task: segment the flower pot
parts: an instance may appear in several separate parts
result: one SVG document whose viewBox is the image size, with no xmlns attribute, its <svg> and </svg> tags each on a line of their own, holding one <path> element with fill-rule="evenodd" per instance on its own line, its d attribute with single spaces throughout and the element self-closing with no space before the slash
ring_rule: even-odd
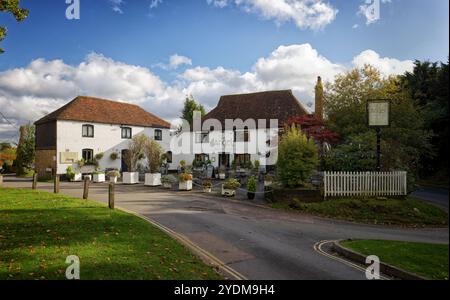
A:
<svg viewBox="0 0 450 300">
<path fill-rule="evenodd" d="M 269 187 L 272 186 L 273 182 L 271 181 L 264 181 L 264 185 L 265 187 Z"/>
<path fill-rule="evenodd" d="M 227 189 L 223 187 L 222 188 L 222 196 L 229 197 L 234 197 L 236 193 L 236 191 L 232 189 Z"/>
<path fill-rule="evenodd" d="M 192 181 L 182 181 L 184 182 L 179 182 L 179 190 L 184 191 L 191 191 L 192 189 Z"/>
<path fill-rule="evenodd" d="M 118 180 L 117 176 L 110 176 L 109 181 L 111 183 L 112 183 L 116 184 L 117 182 L 117 178 Z"/>
<path fill-rule="evenodd" d="M 94 183 L 104 183 L 106 181 L 105 176 L 105 174 L 95 174 L 94 173 L 93 178 Z"/>
<path fill-rule="evenodd" d="M 90 181 L 92 181 L 92 176 L 90 175 L 85 175 L 84 178 L 85 180 L 86 178 Z"/>
<path fill-rule="evenodd" d="M 167 189 L 171 189 L 172 188 L 172 184 L 167 182 L 165 182 L 161 185 L 163 185 L 163 187 Z"/>
<path fill-rule="evenodd" d="M 74 177 L 72 181 L 73 182 L 80 182 L 82 181 L 82 177 L 83 177 L 81 173 L 75 173 Z"/>
<path fill-rule="evenodd" d="M 225 173 L 221 173 L 220 175 L 219 173 L 219 179 L 224 180 L 226 179 L 226 174 Z"/>
<path fill-rule="evenodd" d="M 161 186 L 161 175 L 160 173 L 156 173 L 152 174 L 149 173 L 145 174 L 145 186 Z"/>
<path fill-rule="evenodd" d="M 206 193 L 211 193 L 212 192 L 212 188 L 210 187 L 206 188 L 203 188 L 203 192 Z"/>
<path fill-rule="evenodd" d="M 123 175 L 123 183 L 126 184 L 138 184 L 139 182 L 139 173 L 137 172 L 124 172 Z"/>
<path fill-rule="evenodd" d="M 256 193 L 252 192 L 248 192 L 247 195 L 248 199 L 251 200 L 255 199 Z"/>
</svg>

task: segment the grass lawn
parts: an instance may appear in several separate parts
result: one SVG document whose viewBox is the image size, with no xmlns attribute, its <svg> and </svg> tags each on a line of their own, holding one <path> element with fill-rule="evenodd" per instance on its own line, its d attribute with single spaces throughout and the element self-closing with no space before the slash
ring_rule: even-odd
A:
<svg viewBox="0 0 450 300">
<path fill-rule="evenodd" d="M 448 225 L 448 214 L 439 208 L 414 198 L 409 197 L 405 199 L 389 199 L 385 200 L 375 199 L 337 199 L 316 203 L 302 203 L 296 200 L 289 202 L 282 202 L 271 204 L 275 208 L 288 209 L 319 216 L 338 219 L 342 220 L 375 224 L 396 225 L 417 227 L 428 226 L 444 226 Z"/>
<path fill-rule="evenodd" d="M 80 279 L 222 279 L 212 268 L 205 265 L 187 249 L 176 241 L 147 222 L 133 215 L 116 210 L 112 211 L 102 204 L 38 191 L 10 189 L 0 189 L 0 279 L 65 279 L 65 271 L 68 266 L 65 262 L 67 255 L 77 255 L 80 259 Z"/>
<path fill-rule="evenodd" d="M 367 256 L 372 255 L 378 256 L 382 262 L 398 267 L 402 269 L 425 277 L 430 279 L 443 280 L 448 280 L 449 256 L 449 245 L 441 245 L 417 243 L 389 241 L 365 240 L 357 240 L 355 241 L 342 241 L 341 245 Z"/>
</svg>

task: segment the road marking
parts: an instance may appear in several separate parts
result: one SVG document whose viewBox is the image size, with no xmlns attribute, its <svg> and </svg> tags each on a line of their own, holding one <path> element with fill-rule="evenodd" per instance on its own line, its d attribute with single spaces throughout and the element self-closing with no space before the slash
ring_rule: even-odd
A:
<svg viewBox="0 0 450 300">
<path fill-rule="evenodd" d="M 228 274 L 236 280 L 248 280 L 245 276 L 240 273 L 227 265 L 217 257 L 205 250 L 200 247 L 191 241 L 186 237 L 155 221 L 145 216 L 138 213 L 121 207 L 116 208 L 121 210 L 134 215 L 150 223 L 154 226 L 166 233 L 170 236 L 177 240 L 187 247 L 208 260 L 212 266 L 216 266 L 223 271 Z"/>
<path fill-rule="evenodd" d="M 325 240 L 317 243 L 314 246 L 314 250 L 320 254 L 336 261 L 338 261 L 365 274 L 366 270 L 366 269 L 357 264 L 351 262 L 342 258 L 334 256 L 330 254 L 329 254 L 322 249 L 322 246 L 329 243 L 336 242 L 334 241 L 329 241 Z M 391 280 L 391 279 L 380 274 L 380 278 L 383 280 Z"/>
</svg>

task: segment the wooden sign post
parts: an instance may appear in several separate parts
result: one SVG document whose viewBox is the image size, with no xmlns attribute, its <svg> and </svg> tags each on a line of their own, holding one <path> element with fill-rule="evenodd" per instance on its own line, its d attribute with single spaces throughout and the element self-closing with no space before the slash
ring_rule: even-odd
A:
<svg viewBox="0 0 450 300">
<path fill-rule="evenodd" d="M 39 174 L 35 173 L 33 174 L 32 189 L 32 190 L 36 190 L 37 188 L 37 183 L 38 175 Z"/>
<path fill-rule="evenodd" d="M 89 191 L 90 181 L 88 177 L 85 177 L 84 180 L 83 197 L 84 200 L 87 200 L 89 196 Z"/>
<path fill-rule="evenodd" d="M 60 177 L 59 175 L 55 175 L 54 180 L 54 193 L 57 194 L 59 193 L 60 189 Z"/>
<path fill-rule="evenodd" d="M 110 209 L 114 209 L 115 203 L 115 184 L 113 183 L 109 183 L 109 196 L 108 201 L 109 207 Z"/>
</svg>

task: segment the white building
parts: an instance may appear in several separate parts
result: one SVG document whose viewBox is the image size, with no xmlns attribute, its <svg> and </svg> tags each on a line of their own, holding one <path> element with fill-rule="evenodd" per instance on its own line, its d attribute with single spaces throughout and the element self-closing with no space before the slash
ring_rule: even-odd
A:
<svg viewBox="0 0 450 300">
<path fill-rule="evenodd" d="M 41 178 L 49 173 L 65 174 L 68 167 L 72 166 L 75 170 L 79 160 L 90 163 L 99 153 L 104 155 L 98 162 L 100 170 L 115 169 L 126 171 L 127 167 L 123 159 L 131 138 L 136 135 L 143 133 L 159 142 L 165 151 L 169 151 L 170 137 L 170 127 L 169 123 L 135 105 L 88 97 L 78 97 L 66 105 L 36 122 L 36 169 Z"/>
</svg>

